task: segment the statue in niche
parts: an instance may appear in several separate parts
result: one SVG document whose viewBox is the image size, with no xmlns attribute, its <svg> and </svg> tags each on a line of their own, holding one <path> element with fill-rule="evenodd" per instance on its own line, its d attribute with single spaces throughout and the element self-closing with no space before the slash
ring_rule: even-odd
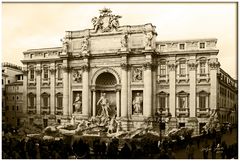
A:
<svg viewBox="0 0 240 161">
<path fill-rule="evenodd" d="M 73 74 L 73 81 L 78 82 L 76 83 L 81 83 L 82 81 L 82 70 L 75 70 Z"/>
<path fill-rule="evenodd" d="M 108 111 L 108 110 L 110 107 L 109 106 L 109 102 L 106 97 L 106 93 L 102 93 L 100 98 L 97 103 L 97 107 L 100 103 L 101 107 L 101 115 L 100 113 L 99 117 L 108 117 L 109 116 Z"/>
<path fill-rule="evenodd" d="M 139 92 L 138 92 L 135 97 L 133 101 L 133 112 L 134 114 L 138 114 L 142 113 L 142 105 L 143 99 Z"/>
<path fill-rule="evenodd" d="M 133 71 L 133 81 L 142 81 L 142 69 L 140 68 L 135 68 Z"/>
<path fill-rule="evenodd" d="M 80 93 L 77 93 L 77 94 L 73 103 L 74 114 L 75 113 L 82 113 L 82 103 Z"/>
<path fill-rule="evenodd" d="M 152 41 L 153 37 L 152 32 L 148 32 L 150 33 L 146 33 L 146 43 L 145 47 L 147 48 L 151 48 L 152 46 Z"/>
</svg>

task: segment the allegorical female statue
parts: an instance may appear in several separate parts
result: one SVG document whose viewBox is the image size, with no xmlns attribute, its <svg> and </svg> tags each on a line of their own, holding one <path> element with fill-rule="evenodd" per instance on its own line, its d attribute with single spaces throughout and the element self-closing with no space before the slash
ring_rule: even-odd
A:
<svg viewBox="0 0 240 161">
<path fill-rule="evenodd" d="M 82 103 L 81 98 L 79 93 L 78 92 L 73 103 L 74 109 L 74 113 L 82 113 Z"/>
<path fill-rule="evenodd" d="M 141 108 L 143 99 L 142 97 L 139 92 L 138 94 L 137 92 L 137 94 L 134 99 L 133 102 L 133 113 L 140 114 L 138 113 L 142 113 L 142 106 Z"/>
<path fill-rule="evenodd" d="M 106 93 L 102 93 L 100 98 L 97 103 L 97 107 L 100 103 L 102 109 L 100 110 L 102 110 L 100 116 L 100 117 L 103 116 L 108 117 L 109 116 L 108 111 L 109 107 L 109 103 L 106 97 Z"/>
</svg>

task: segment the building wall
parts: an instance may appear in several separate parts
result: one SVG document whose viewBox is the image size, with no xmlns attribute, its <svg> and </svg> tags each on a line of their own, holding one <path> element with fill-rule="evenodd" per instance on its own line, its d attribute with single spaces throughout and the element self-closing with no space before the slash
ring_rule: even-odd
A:
<svg viewBox="0 0 240 161">
<path fill-rule="evenodd" d="M 74 115 L 78 121 L 81 119 L 86 119 L 92 116 L 96 116 L 98 108 L 97 101 L 99 100 L 101 92 L 106 92 L 115 107 L 116 115 L 122 120 L 124 128 L 130 130 L 139 126 L 148 118 L 155 118 L 155 113 L 162 109 L 163 119 L 169 128 L 182 126 L 194 128 L 196 133 L 199 133 L 200 127 L 207 122 L 210 114 L 219 108 L 218 93 L 220 86 L 217 75 L 220 67 L 217 57 L 218 51 L 216 48 L 217 39 L 204 39 L 173 41 L 156 42 L 155 26 L 149 24 L 136 26 L 122 27 L 121 26 L 118 33 L 96 33 L 92 30 L 76 31 L 71 31 L 67 32 L 65 37 L 66 41 L 61 48 L 37 49 L 29 50 L 24 53 L 24 60 L 22 61 L 24 65 L 23 100 L 24 104 L 23 111 L 26 115 L 26 121 L 34 119 L 41 123 L 47 120 L 49 124 L 59 119 L 63 122 L 67 122 Z M 133 102 L 137 95 L 143 99 L 142 109 L 136 113 L 133 107 Z M 82 105 L 81 110 L 76 112 L 77 104 L 78 95 L 80 95 Z M 127 45 L 122 44 L 126 31 L 132 32 L 128 36 Z M 86 41 L 92 45 L 87 46 L 88 50 L 81 49 Z M 58 97 L 62 97 L 61 107 L 59 107 Z M 62 73 L 61 79 L 58 78 L 59 68 Z M 144 28 L 148 32 L 145 34 L 141 32 Z M 152 34 L 152 39 L 148 38 L 148 34 Z M 234 102 L 228 101 L 228 105 Z"/>
</svg>

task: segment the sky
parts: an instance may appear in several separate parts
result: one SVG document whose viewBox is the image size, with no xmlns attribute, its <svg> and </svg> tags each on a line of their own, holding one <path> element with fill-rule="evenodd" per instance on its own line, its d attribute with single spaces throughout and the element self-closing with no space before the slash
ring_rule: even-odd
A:
<svg viewBox="0 0 240 161">
<path fill-rule="evenodd" d="M 57 47 L 62 45 L 60 39 L 64 37 L 66 31 L 82 30 L 88 28 L 93 28 L 91 21 L 92 17 L 99 16 L 99 10 L 105 7 L 111 9 L 113 14 L 123 16 L 120 20 L 120 25 L 139 25 L 149 23 L 155 24 L 158 35 L 156 39 L 160 41 L 169 40 L 200 39 L 203 38 L 218 38 L 217 47 L 219 50 L 218 58 L 222 69 L 229 73 L 233 78 L 237 79 L 237 10 L 236 3 L 2 3 L 2 62 L 10 62 L 18 65 L 22 65 L 21 61 L 23 58 L 23 52 L 29 49 L 53 47 Z"/>
</svg>

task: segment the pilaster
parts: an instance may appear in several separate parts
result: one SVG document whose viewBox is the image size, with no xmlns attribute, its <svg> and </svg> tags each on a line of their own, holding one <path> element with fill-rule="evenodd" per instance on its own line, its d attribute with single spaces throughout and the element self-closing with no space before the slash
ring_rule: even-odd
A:
<svg viewBox="0 0 240 161">
<path fill-rule="evenodd" d="M 220 64 L 216 58 L 214 59 L 210 59 L 209 63 L 210 71 L 210 85 L 211 83 L 210 92 L 210 109 L 212 110 L 216 110 L 217 108 L 217 84 L 218 86 L 217 77 L 217 73 L 218 69 L 220 66 Z"/>
<path fill-rule="evenodd" d="M 188 63 L 189 70 L 190 84 L 190 99 L 191 101 L 189 102 L 190 116 L 191 117 L 196 117 L 196 74 L 197 64 L 194 59 L 193 61 L 192 59 L 192 61 Z"/>
<path fill-rule="evenodd" d="M 144 64 L 144 91 L 143 106 L 144 104 L 143 109 L 143 115 L 146 117 L 151 117 L 152 115 L 152 66 L 153 68 L 152 59 L 152 55 L 146 55 L 146 59 L 147 63 Z"/>
<path fill-rule="evenodd" d="M 173 60 L 168 63 L 169 75 L 169 88 L 170 92 L 169 101 L 169 106 L 170 112 L 173 118 L 176 117 L 176 70 L 175 59 L 173 62 Z"/>
<path fill-rule="evenodd" d="M 24 65 L 23 70 L 23 107 L 22 105 L 23 109 L 23 114 L 27 114 L 28 100 L 27 93 L 28 93 L 27 89 L 28 79 L 28 72 L 27 67 L 28 66 Z"/>
<path fill-rule="evenodd" d="M 128 115 L 128 105 L 127 107 L 128 103 L 128 83 L 127 85 L 128 77 L 128 71 L 127 73 L 128 69 L 127 58 L 126 58 L 121 65 L 121 74 L 122 78 L 121 83 L 121 117 L 127 117 Z"/>
<path fill-rule="evenodd" d="M 41 110 L 40 112 L 41 108 L 41 71 L 42 71 L 41 69 L 41 65 L 39 64 L 37 64 L 36 69 L 36 113 L 39 114 L 40 114 Z"/>
<path fill-rule="evenodd" d="M 56 70 L 55 68 L 55 64 L 53 61 L 50 66 L 50 75 L 51 73 L 50 78 L 50 114 L 53 114 L 54 116 L 55 106 L 55 74 Z"/>
</svg>

